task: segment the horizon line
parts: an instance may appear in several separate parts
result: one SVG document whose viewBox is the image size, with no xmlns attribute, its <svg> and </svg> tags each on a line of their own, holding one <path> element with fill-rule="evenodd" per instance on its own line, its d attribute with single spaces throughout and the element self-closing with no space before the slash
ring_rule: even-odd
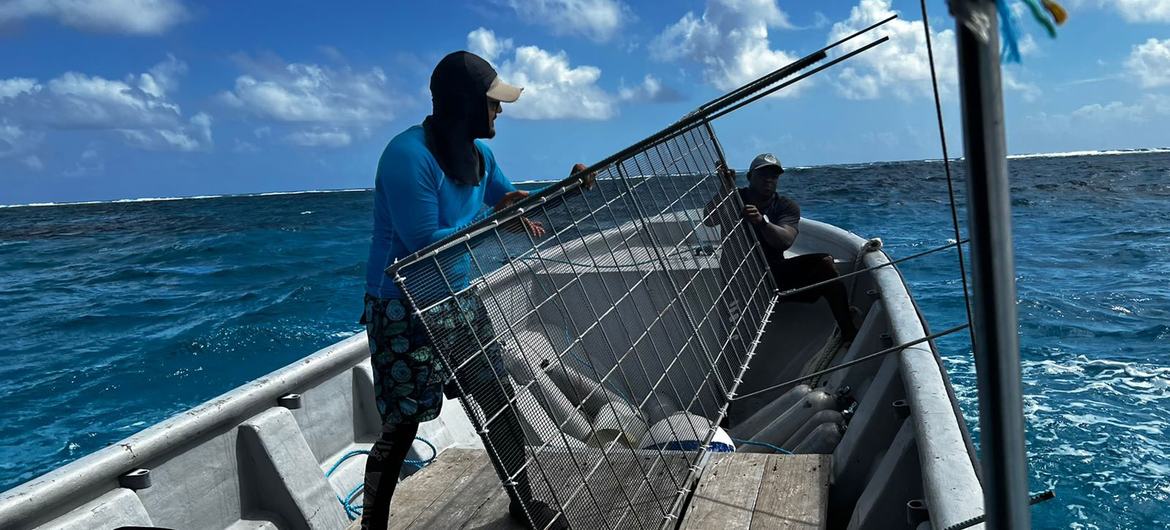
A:
<svg viewBox="0 0 1170 530">
<path fill-rule="evenodd" d="M 20 204 L 0 204 L 0 209 L 106 204 L 177 201 L 184 200 L 200 200 L 220 198 L 271 196 L 324 193 L 346 193 L 370 191 L 372 187 L 365 188 L 350 188 L 276 191 L 166 197 L 149 197 L 63 202 L 44 202 Z M 1170 153 L 1170 146 L 1156 148 L 1141 148 L 1098 150 L 1085 150 L 1061 152 L 1011 154 L 1005 157 L 1010 160 L 1041 158 L 1061 158 L 1079 156 L 1110 156 L 1117 155 Z M 791 169 L 810 169 L 826 167 L 859 166 L 867 166 L 879 164 L 886 164 L 920 162 L 943 162 L 941 158 L 935 159 L 912 159 L 823 164 L 804 166 L 792 166 Z M 536 184 L 558 182 L 558 180 L 522 180 L 512 184 Z M 950 161 L 963 161 L 965 156 L 951 157 Z"/>
</svg>

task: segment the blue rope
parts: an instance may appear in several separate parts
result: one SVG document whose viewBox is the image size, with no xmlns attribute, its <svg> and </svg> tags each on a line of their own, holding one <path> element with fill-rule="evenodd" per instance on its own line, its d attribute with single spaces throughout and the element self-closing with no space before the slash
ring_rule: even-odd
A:
<svg viewBox="0 0 1170 530">
<path fill-rule="evenodd" d="M 790 455 L 795 454 L 790 451 L 769 443 L 743 439 L 736 439 L 732 438 L 733 442 L 740 444 L 752 445 L 759 446 L 771 449 L 777 452 Z"/>
<path fill-rule="evenodd" d="M 405 459 L 404 463 L 413 465 L 420 469 L 432 463 L 437 458 L 437 450 L 433 444 L 424 438 L 416 437 L 414 440 L 421 441 L 431 449 L 432 455 L 425 459 L 419 460 L 409 459 Z"/>
<path fill-rule="evenodd" d="M 351 521 L 355 520 L 362 514 L 362 506 L 352 504 L 364 488 L 364 483 L 358 483 L 344 498 L 339 495 L 334 494 Z M 405 459 L 404 463 L 413 465 L 420 469 L 432 463 L 437 457 L 437 449 L 432 443 L 422 437 L 416 437 L 415 440 L 421 441 L 431 449 L 432 455 L 425 459 Z M 347 459 L 360 455 L 369 455 L 370 451 L 366 450 L 355 450 L 346 453 L 326 472 L 325 477 L 329 478 Z"/>
</svg>

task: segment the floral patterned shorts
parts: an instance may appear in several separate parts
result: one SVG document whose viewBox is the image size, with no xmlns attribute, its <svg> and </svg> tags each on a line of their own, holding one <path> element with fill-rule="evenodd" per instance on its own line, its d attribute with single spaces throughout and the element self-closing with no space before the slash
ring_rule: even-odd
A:
<svg viewBox="0 0 1170 530">
<path fill-rule="evenodd" d="M 486 309 L 477 295 L 467 294 L 450 299 L 428 310 L 428 324 L 447 358 L 443 359 L 430 340 L 425 327 L 407 299 L 381 298 L 366 294 L 362 322 L 366 326 L 373 369 L 375 398 L 384 425 L 423 422 L 437 418 L 441 410 L 445 383 L 450 383 L 452 378 L 445 361 L 459 367 L 460 386 L 470 390 L 484 387 L 494 381 L 495 373 L 504 374 L 499 345 L 493 342 L 480 356 L 476 340 L 487 341 L 495 335 Z M 446 384 L 447 394 L 454 398 L 459 395 L 455 384 Z M 468 333 L 473 326 L 475 331 L 474 337 Z"/>
</svg>

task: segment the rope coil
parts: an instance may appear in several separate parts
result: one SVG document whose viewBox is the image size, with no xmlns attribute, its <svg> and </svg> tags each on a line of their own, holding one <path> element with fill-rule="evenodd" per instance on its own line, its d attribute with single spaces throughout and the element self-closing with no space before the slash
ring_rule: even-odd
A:
<svg viewBox="0 0 1170 530">
<path fill-rule="evenodd" d="M 348 492 L 344 498 L 335 494 L 337 499 L 344 509 L 349 520 L 353 521 L 362 515 L 362 506 L 353 504 L 355 499 L 364 490 L 364 483 L 359 483 Z M 416 437 L 415 440 L 423 442 L 432 452 L 430 457 L 423 459 L 405 459 L 404 463 L 413 465 L 420 469 L 432 463 L 437 457 L 437 448 L 429 441 L 421 437 Z M 327 479 L 340 468 L 341 464 L 353 457 L 361 455 L 370 455 L 370 450 L 354 450 L 346 453 L 337 460 L 325 474 Z"/>
</svg>

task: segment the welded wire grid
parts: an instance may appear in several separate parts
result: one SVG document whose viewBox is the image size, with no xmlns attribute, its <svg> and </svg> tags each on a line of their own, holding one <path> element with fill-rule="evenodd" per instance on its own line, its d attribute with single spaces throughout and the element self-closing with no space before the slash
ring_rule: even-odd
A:
<svg viewBox="0 0 1170 530">
<path fill-rule="evenodd" d="M 689 481 L 729 402 L 771 308 L 775 286 L 754 236 L 740 218 L 742 203 L 734 189 L 725 188 L 715 168 L 722 156 L 712 130 L 702 123 L 600 169 L 594 189 L 552 190 L 518 216 L 505 216 L 487 229 L 471 230 L 444 247 L 400 267 L 394 275 L 462 393 L 462 403 L 479 432 L 504 485 L 526 505 L 538 528 L 554 522 L 537 514 L 532 501 L 542 501 L 575 528 L 657 528 L 668 524 L 690 487 Z M 547 233 L 539 238 L 525 228 L 524 218 L 541 223 Z"/>
</svg>

